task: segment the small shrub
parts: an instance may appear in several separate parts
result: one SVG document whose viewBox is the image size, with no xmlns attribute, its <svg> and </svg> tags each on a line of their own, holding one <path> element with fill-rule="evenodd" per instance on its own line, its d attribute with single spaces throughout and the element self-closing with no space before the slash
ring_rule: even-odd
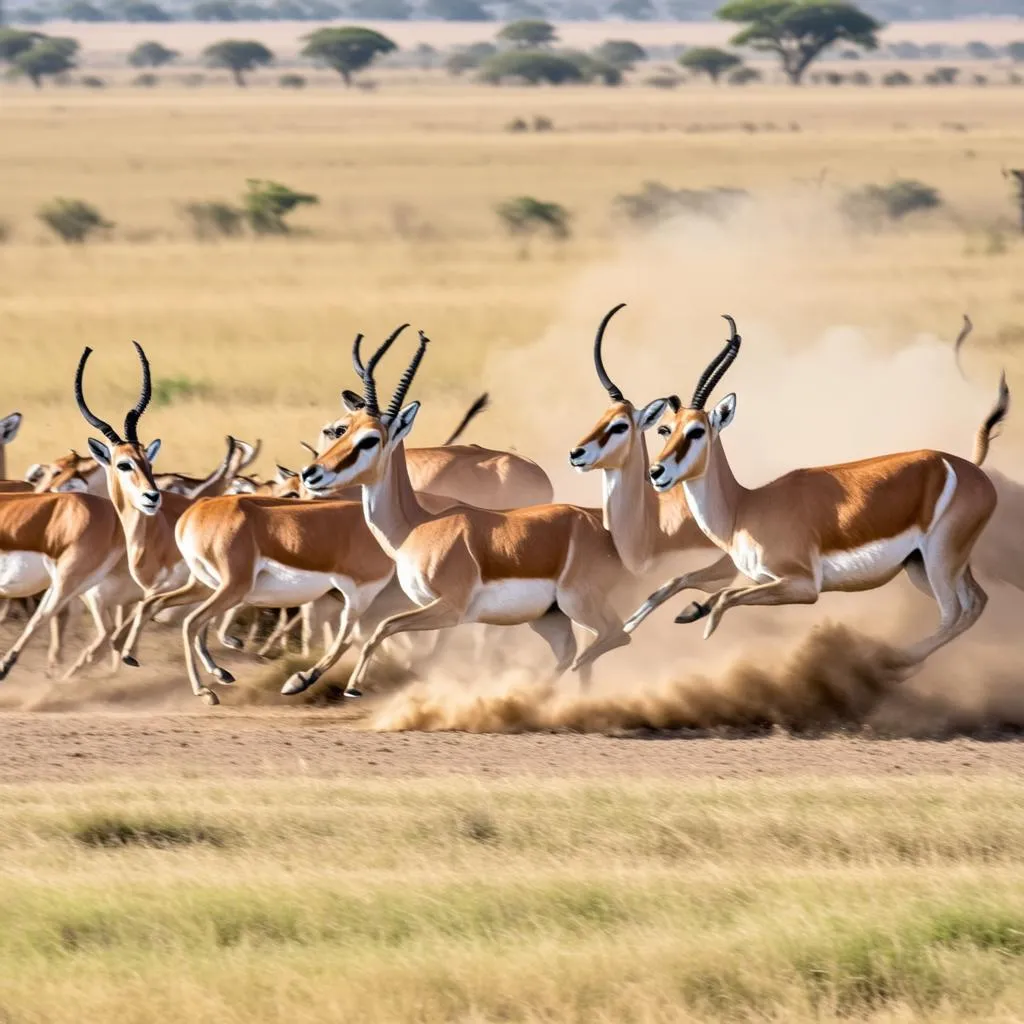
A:
<svg viewBox="0 0 1024 1024">
<path fill-rule="evenodd" d="M 977 86 L 983 87 L 988 85 L 988 76 L 981 74 L 975 74 L 973 77 L 973 83 Z"/>
<path fill-rule="evenodd" d="M 910 75 L 900 70 L 896 70 L 883 76 L 881 83 L 884 87 L 901 87 L 913 85 L 913 80 Z"/>
<path fill-rule="evenodd" d="M 243 205 L 246 218 L 252 230 L 258 235 L 286 235 L 289 229 L 284 219 L 292 210 L 301 205 L 314 205 L 319 203 L 319 197 L 314 194 L 297 192 L 277 182 L 249 179 L 247 192 L 243 198 Z"/>
<path fill-rule="evenodd" d="M 533 122 L 533 130 L 536 132 L 549 132 L 554 130 L 554 122 L 549 118 L 539 115 L 534 117 Z"/>
<path fill-rule="evenodd" d="M 870 75 L 866 72 L 861 70 L 852 73 L 848 76 L 848 80 L 851 84 L 859 86 L 866 86 L 870 85 L 872 80 Z"/>
<path fill-rule="evenodd" d="M 301 89 L 305 87 L 307 83 L 306 79 L 303 75 L 295 73 L 286 73 L 279 77 L 278 83 L 281 88 L 297 89 Z"/>
<path fill-rule="evenodd" d="M 526 132 L 530 129 L 528 123 L 522 117 L 517 117 L 505 125 L 505 130 L 514 133 L 519 133 Z"/>
<path fill-rule="evenodd" d="M 144 72 L 139 74 L 133 79 L 131 84 L 136 87 L 147 88 L 155 88 L 159 83 L 159 76 L 151 72 Z"/>
<path fill-rule="evenodd" d="M 97 231 L 112 228 L 113 224 L 106 221 L 94 206 L 82 200 L 58 198 L 40 208 L 37 214 L 39 219 L 66 243 L 84 243 L 88 237 Z"/>
<path fill-rule="evenodd" d="M 743 66 L 732 71 L 727 77 L 727 81 L 730 85 L 743 86 L 762 81 L 763 76 L 760 71 L 751 67 Z"/>
<path fill-rule="evenodd" d="M 835 86 L 841 86 L 845 80 L 844 75 L 838 72 L 832 71 L 827 71 L 821 76 L 826 85 Z"/>
<path fill-rule="evenodd" d="M 644 84 L 653 88 L 666 89 L 674 89 L 683 83 L 684 79 L 680 76 L 670 71 L 660 71 L 647 76 L 643 81 Z"/>
<path fill-rule="evenodd" d="M 153 406 L 169 406 L 180 401 L 189 401 L 206 398 L 212 393 L 209 385 L 186 377 L 156 379 L 153 385 Z"/>
<path fill-rule="evenodd" d="M 960 69 L 952 66 L 941 66 L 936 68 L 931 72 L 925 76 L 924 83 L 933 86 L 954 85 L 958 77 Z"/>
<path fill-rule="evenodd" d="M 570 235 L 570 222 L 571 216 L 568 210 L 556 202 L 542 201 L 530 196 L 523 196 L 505 200 L 496 207 L 496 212 L 506 231 L 513 237 L 521 239 L 520 257 L 524 259 L 529 255 L 528 247 L 530 239 L 541 233 L 545 233 L 554 240 L 559 241 L 567 239 Z"/>
<path fill-rule="evenodd" d="M 627 193 L 616 196 L 613 202 L 615 212 L 629 222 L 643 226 L 650 226 L 674 216 L 692 214 L 719 219 L 726 217 L 748 194 L 743 190 L 730 188 L 688 189 L 674 190 L 658 182 L 645 182 L 638 193 L 632 194 Z"/>
<path fill-rule="evenodd" d="M 190 222 L 195 236 L 202 241 L 224 237 L 233 237 L 240 234 L 243 226 L 244 212 L 230 204 L 218 201 L 197 201 L 186 204 L 182 211 Z"/>
<path fill-rule="evenodd" d="M 0 244 L 4 244 L 11 239 L 13 232 L 12 226 L 9 221 L 0 219 Z"/>
<path fill-rule="evenodd" d="M 189 88 L 196 88 L 202 86 L 206 79 L 205 73 L 197 72 L 193 72 L 182 75 L 180 79 L 182 85 Z"/>
<path fill-rule="evenodd" d="M 106 87 L 106 81 L 100 77 L 92 75 L 82 76 L 80 83 L 83 87 L 96 89 Z"/>
<path fill-rule="evenodd" d="M 225 830 L 195 822 L 153 820 L 106 815 L 96 815 L 80 821 L 72 827 L 71 834 L 75 841 L 86 847 L 105 849 L 133 846 L 162 849 L 168 849 L 180 846 L 199 844 L 221 847 L 225 845 L 229 837 Z"/>
<path fill-rule="evenodd" d="M 942 198 L 938 190 L 917 180 L 899 179 L 888 185 L 866 185 L 849 193 L 843 198 L 841 207 L 845 215 L 854 223 L 860 225 L 877 225 L 886 221 L 898 221 L 912 213 L 934 209 L 942 205 Z"/>
</svg>

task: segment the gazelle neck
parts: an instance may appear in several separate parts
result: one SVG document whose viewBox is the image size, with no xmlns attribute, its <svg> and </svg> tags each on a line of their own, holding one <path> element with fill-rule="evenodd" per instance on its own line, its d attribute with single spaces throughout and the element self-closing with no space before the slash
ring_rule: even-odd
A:
<svg viewBox="0 0 1024 1024">
<path fill-rule="evenodd" d="M 645 570 L 656 553 L 659 525 L 658 497 L 648 483 L 649 460 L 643 436 L 638 434 L 631 446 L 626 461 L 621 468 L 603 470 L 603 516 L 605 528 L 611 533 L 614 545 L 626 567 L 633 572 Z"/>
<path fill-rule="evenodd" d="M 120 489 L 110 488 L 110 497 L 123 528 L 131 575 L 144 590 L 153 585 L 164 567 L 164 559 L 169 540 L 171 549 L 177 550 L 173 538 L 173 531 L 168 522 L 163 507 L 151 516 L 144 515 L 130 503 Z"/>
<path fill-rule="evenodd" d="M 393 558 L 413 530 L 432 517 L 419 503 L 409 477 L 404 442 L 400 442 L 391 452 L 387 466 L 376 482 L 362 485 L 362 497 L 364 513 L 368 526 L 386 553 Z"/>
<path fill-rule="evenodd" d="M 737 482 L 722 446 L 720 438 L 716 438 L 708 455 L 708 467 L 703 475 L 691 481 L 685 481 L 682 485 L 692 516 L 706 536 L 722 549 L 729 549 L 734 533 L 740 506 L 746 490 Z"/>
</svg>

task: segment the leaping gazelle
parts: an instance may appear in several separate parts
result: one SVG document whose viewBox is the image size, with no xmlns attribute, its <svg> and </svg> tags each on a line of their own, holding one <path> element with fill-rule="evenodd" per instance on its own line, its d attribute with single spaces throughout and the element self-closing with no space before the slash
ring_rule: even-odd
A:
<svg viewBox="0 0 1024 1024">
<path fill-rule="evenodd" d="M 731 335 L 723 350 L 701 375 L 688 407 L 675 407 L 673 421 L 658 429 L 668 440 L 649 474 L 655 490 L 665 492 L 680 483 L 694 518 L 710 539 L 731 557 L 738 570 L 752 581 L 749 585 L 720 590 L 702 603 L 694 602 L 675 619 L 683 624 L 708 616 L 705 639 L 715 631 L 727 609 L 743 605 L 812 604 L 824 591 L 858 591 L 880 587 L 905 569 L 917 587 L 935 599 L 942 614 L 938 631 L 906 650 L 906 665 L 915 665 L 971 627 L 982 613 L 988 597 L 970 572 L 971 550 L 996 507 L 995 487 L 981 469 L 994 429 L 1007 415 L 1010 396 L 1003 375 L 996 404 L 977 432 L 973 462 L 931 449 L 886 455 L 851 463 L 793 471 L 764 486 L 748 489 L 737 483 L 719 437 L 735 416 L 736 396 L 729 393 L 710 413 L 705 410 L 707 400 L 739 353 L 741 339 L 730 316 Z M 673 580 L 648 600 L 627 625 L 627 630 L 677 590 Z"/>
<path fill-rule="evenodd" d="M 361 485 L 363 510 L 371 532 L 394 563 L 401 588 L 416 607 L 384 619 L 365 644 L 348 685 L 358 687 L 374 652 L 387 637 L 403 632 L 442 629 L 469 622 L 503 625 L 528 624 L 549 643 L 557 658 L 556 675 L 571 666 L 576 654 L 573 621 L 597 636 L 591 646 L 603 652 L 630 642 L 608 600 L 608 590 L 626 574 L 612 541 L 595 511 L 564 504 L 549 504 L 496 512 L 462 504 L 433 514 L 421 503 L 410 481 L 404 445 L 419 408 L 418 401 L 401 407 L 428 344 L 424 335 L 386 410 L 378 408 L 374 369 L 398 332 L 382 345 L 365 365 L 363 407 L 354 411 L 345 434 L 301 472 L 305 488 L 313 494 L 327 495 L 355 485 Z"/>
</svg>

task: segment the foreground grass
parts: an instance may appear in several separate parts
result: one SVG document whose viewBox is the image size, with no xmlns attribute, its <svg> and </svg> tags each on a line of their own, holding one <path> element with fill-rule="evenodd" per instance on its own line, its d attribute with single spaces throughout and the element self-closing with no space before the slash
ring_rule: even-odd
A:
<svg viewBox="0 0 1024 1024">
<path fill-rule="evenodd" d="M 320 1021 L 483 1020 L 618 1021 L 863 1018 L 913 1020 L 1009 1019 L 1024 1000 L 1024 892 L 1018 855 L 1024 841 L 1024 786 L 1012 781 L 917 780 L 882 782 L 793 782 L 709 784 L 547 782 L 483 785 L 478 782 L 215 783 L 202 787 L 104 784 L 84 787 L 8 787 L 0 809 L 0 1020 Z"/>
</svg>

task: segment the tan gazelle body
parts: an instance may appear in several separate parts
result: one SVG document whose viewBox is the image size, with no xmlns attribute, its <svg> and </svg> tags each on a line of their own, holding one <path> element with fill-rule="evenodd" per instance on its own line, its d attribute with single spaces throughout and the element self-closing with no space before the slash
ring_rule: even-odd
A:
<svg viewBox="0 0 1024 1024">
<path fill-rule="evenodd" d="M 501 512 L 458 504 L 443 512 L 430 512 L 418 498 L 410 479 L 404 444 L 420 405 L 400 407 L 428 343 L 424 336 L 386 411 L 381 412 L 377 403 L 374 367 L 398 334 L 398 330 L 379 348 L 365 368 L 363 406 L 352 414 L 346 433 L 301 473 L 306 489 L 315 494 L 327 494 L 359 484 L 366 521 L 383 550 L 394 560 L 400 585 L 415 608 L 389 617 L 379 625 L 363 649 L 349 685 L 358 688 L 374 650 L 388 637 L 401 632 L 444 629 L 467 621 L 503 625 L 528 624 L 555 650 L 558 674 L 570 666 L 576 655 L 573 621 L 597 635 L 592 645 L 603 651 L 629 642 L 608 599 L 608 592 L 626 573 L 597 512 L 563 504 L 533 506 Z M 306 680 L 293 677 L 293 686 L 301 688 Z"/>
<path fill-rule="evenodd" d="M 906 651 L 907 665 L 916 664 L 975 624 L 988 599 L 970 571 L 970 552 L 997 505 L 994 486 L 981 468 L 993 429 L 1005 418 L 1010 397 L 1003 378 L 995 407 L 977 432 L 974 462 L 950 454 L 927 450 L 886 455 L 845 464 L 797 470 L 759 488 L 744 488 L 733 475 L 720 438 L 734 416 L 737 400 L 730 393 L 710 413 L 704 409 L 707 399 L 738 354 L 741 340 L 730 317 L 732 332 L 723 350 L 703 373 L 688 407 L 675 402 L 670 421 L 660 428 L 667 440 L 649 475 L 659 493 L 680 485 L 696 521 L 750 583 L 718 591 L 703 603 L 694 603 L 675 619 L 687 623 L 708 615 L 705 637 L 711 636 L 727 609 L 742 605 L 810 604 L 826 591 L 856 591 L 878 588 L 905 569 L 913 582 L 938 603 L 941 619 L 938 630 Z M 675 580 L 651 597 L 638 616 L 674 592 Z"/>
</svg>

